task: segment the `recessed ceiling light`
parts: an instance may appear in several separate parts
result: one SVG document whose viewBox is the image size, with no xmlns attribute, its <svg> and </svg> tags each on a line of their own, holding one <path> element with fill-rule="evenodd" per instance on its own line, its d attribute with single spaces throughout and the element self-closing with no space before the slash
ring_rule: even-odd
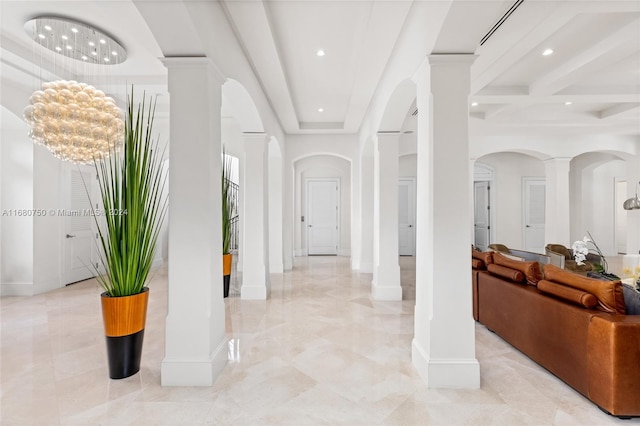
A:
<svg viewBox="0 0 640 426">
<path fill-rule="evenodd" d="M 57 46 L 55 48 L 56 51 L 60 51 L 63 49 L 61 47 Z"/>
<path fill-rule="evenodd" d="M 325 51 L 321 49 L 319 49 L 316 53 L 316 55 L 320 57 L 325 56 Z"/>
<path fill-rule="evenodd" d="M 78 29 L 74 27 L 72 27 L 71 30 L 73 33 L 78 33 Z"/>
<path fill-rule="evenodd" d="M 67 50 L 71 50 L 74 48 L 70 45 L 67 45 L 66 48 Z"/>
<path fill-rule="evenodd" d="M 473 107 L 478 106 L 478 102 L 472 102 L 471 105 Z"/>
<path fill-rule="evenodd" d="M 103 39 L 101 39 L 99 40 L 100 44 L 104 44 L 107 42 Z"/>
<path fill-rule="evenodd" d="M 548 56 L 554 53 L 553 49 L 547 48 L 549 49 L 544 50 L 542 54 L 544 56 Z"/>
<path fill-rule="evenodd" d="M 41 40 L 42 39 L 46 38 L 44 34 L 38 34 L 38 36 Z"/>
<path fill-rule="evenodd" d="M 95 46 L 95 43 L 93 41 L 89 41 L 89 46 L 93 46 L 91 47 Z"/>
<path fill-rule="evenodd" d="M 567 101 L 563 104 L 566 106 L 572 105 L 572 102 L 571 101 Z"/>
<path fill-rule="evenodd" d="M 63 35 L 60 37 L 64 40 L 68 40 L 68 36 L 67 35 Z"/>
<path fill-rule="evenodd" d="M 52 27 L 48 25 L 45 25 L 44 27 L 47 31 L 51 31 L 52 29 Z"/>
<path fill-rule="evenodd" d="M 116 51 L 112 51 L 111 53 L 113 56 L 117 56 L 118 53 Z"/>
<path fill-rule="evenodd" d="M 322 112 L 325 110 L 323 108 L 319 108 L 318 111 L 318 112 Z"/>
<path fill-rule="evenodd" d="M 82 60 L 86 61 L 88 58 L 86 55 L 82 55 Z"/>
<path fill-rule="evenodd" d="M 106 56 L 103 58 L 104 62 L 108 62 L 110 61 L 109 57 Z"/>
<path fill-rule="evenodd" d="M 93 56 L 97 56 L 97 52 L 96 51 L 92 51 L 91 53 Z"/>
</svg>

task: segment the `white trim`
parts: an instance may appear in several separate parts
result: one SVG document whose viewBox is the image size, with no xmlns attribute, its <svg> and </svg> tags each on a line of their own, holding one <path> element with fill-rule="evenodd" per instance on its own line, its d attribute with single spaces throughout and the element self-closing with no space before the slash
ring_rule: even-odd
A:
<svg viewBox="0 0 640 426">
<path fill-rule="evenodd" d="M 526 230 L 527 222 L 526 224 L 527 205 L 526 192 L 527 182 L 540 182 L 544 183 L 545 187 L 545 203 L 546 201 L 546 193 L 547 189 L 545 177 L 539 177 L 523 176 L 521 184 L 521 232 L 522 244 L 523 250 L 534 250 L 537 248 L 527 247 Z M 543 247 L 539 248 L 544 252 L 544 246 L 549 243 L 544 237 L 543 240 Z M 543 228 L 544 236 L 546 236 L 546 211 L 545 213 L 545 228 Z"/>
<path fill-rule="evenodd" d="M 248 285 L 242 284 L 240 291 L 242 300 L 267 300 L 269 296 L 270 290 L 270 286 L 268 282 L 267 285 Z"/>
<path fill-rule="evenodd" d="M 379 286 L 372 282 L 371 290 L 372 292 L 372 299 L 376 301 L 402 301 L 402 288 L 400 285 L 390 286 Z"/>
<path fill-rule="evenodd" d="M 351 250 L 349 249 L 339 248 L 338 251 L 338 256 L 350 257 L 351 255 Z"/>
<path fill-rule="evenodd" d="M 22 282 L 6 283 L 7 282 L 0 284 L 0 296 L 34 296 L 34 287 L 33 282 Z"/>
<path fill-rule="evenodd" d="M 228 361 L 228 341 L 224 337 L 209 359 L 163 359 L 161 366 L 161 386 L 212 386 L 222 372 Z"/>
<path fill-rule="evenodd" d="M 428 388 L 480 389 L 480 366 L 476 358 L 466 359 L 429 359 L 426 352 L 421 346 L 418 341 L 414 338 L 412 342 L 412 363 L 425 383 L 427 383 Z"/>
<path fill-rule="evenodd" d="M 360 265 L 359 271 L 362 273 L 373 273 L 373 263 L 371 262 L 361 262 Z"/>
</svg>

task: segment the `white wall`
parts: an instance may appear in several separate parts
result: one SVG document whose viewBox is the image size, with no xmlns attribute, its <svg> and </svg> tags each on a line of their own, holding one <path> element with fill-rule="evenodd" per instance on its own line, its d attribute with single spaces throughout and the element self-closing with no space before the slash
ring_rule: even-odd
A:
<svg viewBox="0 0 640 426">
<path fill-rule="evenodd" d="M 522 182 L 524 177 L 534 177 L 545 178 L 544 162 L 523 154 L 505 152 L 492 154 L 479 158 L 477 162 L 487 165 L 494 169 L 494 179 L 492 188 L 495 204 L 492 208 L 495 213 L 495 220 L 494 225 L 496 239 L 493 243 L 500 243 L 515 249 L 521 249 L 523 244 L 522 239 L 522 216 L 523 212 L 522 189 Z"/>
<path fill-rule="evenodd" d="M 411 154 L 409 155 L 399 156 L 399 177 L 417 177 L 417 154 Z"/>
<path fill-rule="evenodd" d="M 572 159 L 570 172 L 571 190 L 571 241 L 582 239 L 589 231 L 605 256 L 618 254 L 615 244 L 615 178 L 626 179 L 626 162 L 610 154 L 600 153 L 587 153 Z"/>
<path fill-rule="evenodd" d="M 301 183 L 297 187 L 295 198 L 295 253 L 303 255 L 307 253 L 307 240 L 306 229 L 301 220 L 302 216 L 308 217 L 307 209 L 307 195 L 306 180 L 310 178 L 338 178 L 340 182 L 340 219 L 339 226 L 340 230 L 338 255 L 350 256 L 351 242 L 351 167 L 348 161 L 335 156 L 323 155 L 318 155 L 301 159 L 294 164 L 296 180 Z"/>
<path fill-rule="evenodd" d="M 299 160 L 316 155 L 324 155 L 341 158 L 347 161 L 350 165 L 358 162 L 358 140 L 356 135 L 288 135 L 285 144 L 284 183 L 285 181 L 283 221 L 284 255 L 285 269 L 289 269 L 292 265 L 292 258 L 296 253 L 296 249 L 300 251 L 296 254 L 301 255 L 301 244 L 299 236 L 296 232 L 300 227 L 300 211 L 295 211 L 295 194 L 301 194 L 301 184 L 300 179 L 295 170 L 294 163 Z M 353 169 L 359 167 L 356 163 L 349 173 L 351 181 L 349 189 L 342 188 L 342 195 L 349 194 L 350 208 L 354 207 L 353 200 L 360 196 L 359 189 L 359 176 L 353 176 Z M 355 233 L 353 218 L 349 218 L 350 228 Z M 354 243 L 353 234 L 349 236 L 351 250 Z"/>
<path fill-rule="evenodd" d="M 2 202 L 2 214 L 0 218 L 0 225 L 1 247 L 2 256 L 0 260 L 2 272 L 0 294 L 5 295 L 33 295 L 33 268 L 34 264 L 33 253 L 33 218 L 28 216 L 18 216 L 19 212 L 30 211 L 34 208 L 33 197 L 33 156 L 34 146 L 27 136 L 26 124 L 24 129 L 8 129 L 3 126 L 0 147 L 2 153 L 0 157 L 2 162 L 0 179 Z M 3 124 L 6 114 L 11 114 L 3 109 Z"/>
</svg>

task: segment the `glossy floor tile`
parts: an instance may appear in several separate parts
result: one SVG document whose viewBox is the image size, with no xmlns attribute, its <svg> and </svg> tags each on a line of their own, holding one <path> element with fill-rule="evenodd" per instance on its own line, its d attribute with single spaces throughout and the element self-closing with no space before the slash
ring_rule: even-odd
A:
<svg viewBox="0 0 640 426">
<path fill-rule="evenodd" d="M 164 352 L 164 319 L 166 312 L 166 268 L 156 271 L 152 283 L 141 373 L 119 381 L 108 379 L 105 347 L 99 301 L 100 288 L 91 280 L 35 297 L 5 297 L 0 300 L 1 339 L 0 358 L 0 424 L 5 425 L 569 425 L 640 424 L 640 419 L 622 421 L 602 413 L 597 407 L 480 325 L 477 326 L 477 356 L 481 365 L 482 385 L 480 390 L 428 390 L 413 368 L 410 360 L 415 290 L 414 258 L 400 257 L 405 300 L 401 302 L 378 302 L 370 300 L 371 275 L 351 272 L 348 257 L 308 257 L 296 259 L 293 272 L 272 275 L 272 292 L 269 301 L 244 301 L 235 295 L 226 299 L 226 328 L 229 341 L 229 363 L 213 387 L 169 388 L 160 386 L 160 365 Z M 238 295 L 238 273 L 230 294 Z"/>
</svg>

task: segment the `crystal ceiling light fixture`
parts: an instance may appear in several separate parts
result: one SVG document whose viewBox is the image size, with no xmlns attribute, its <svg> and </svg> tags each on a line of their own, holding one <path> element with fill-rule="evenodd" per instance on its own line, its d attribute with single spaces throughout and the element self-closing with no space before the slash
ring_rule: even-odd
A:
<svg viewBox="0 0 640 426">
<path fill-rule="evenodd" d="M 108 157 L 110 153 L 122 146 L 124 135 L 123 113 L 114 100 L 93 86 L 75 81 L 58 80 L 42 83 L 40 90 L 36 90 L 30 98 L 30 104 L 24 109 L 24 118 L 30 127 L 29 136 L 37 144 L 41 144 L 51 151 L 54 156 L 62 160 L 83 164 L 89 164 L 96 160 Z M 27 32 L 36 43 L 51 51 L 72 61 L 79 61 L 84 68 L 89 64 L 100 66 L 107 66 L 122 63 L 126 58 L 126 51 L 117 41 L 105 33 L 84 23 L 56 17 L 39 17 L 29 21 L 24 25 Z M 67 46 L 62 50 L 61 45 Z"/>
</svg>

